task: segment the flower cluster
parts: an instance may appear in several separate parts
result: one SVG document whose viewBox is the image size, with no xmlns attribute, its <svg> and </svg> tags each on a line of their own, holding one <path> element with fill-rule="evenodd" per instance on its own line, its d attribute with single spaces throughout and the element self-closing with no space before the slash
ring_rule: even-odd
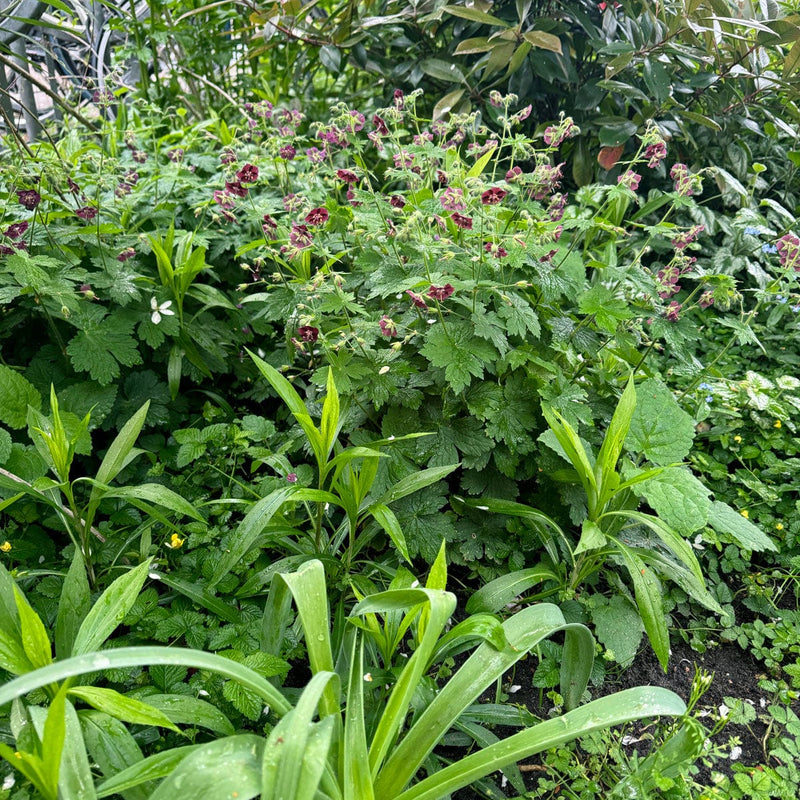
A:
<svg viewBox="0 0 800 800">
<path fill-rule="evenodd" d="M 572 117 L 564 117 L 562 111 L 560 122 L 556 125 L 547 127 L 544 132 L 544 143 L 550 147 L 555 148 L 560 146 L 566 139 L 575 137 L 580 134 L 580 128 L 575 125 Z"/>
<path fill-rule="evenodd" d="M 793 268 L 795 271 L 800 272 L 800 238 L 792 232 L 788 232 L 779 239 L 776 244 L 776 250 L 779 257 L 780 265 L 786 268 Z"/>
<path fill-rule="evenodd" d="M 675 163 L 670 172 L 670 176 L 674 182 L 674 189 L 680 196 L 690 196 L 701 192 L 702 188 L 702 179 L 700 175 L 696 174 L 690 174 L 687 166 L 682 163 Z"/>
</svg>

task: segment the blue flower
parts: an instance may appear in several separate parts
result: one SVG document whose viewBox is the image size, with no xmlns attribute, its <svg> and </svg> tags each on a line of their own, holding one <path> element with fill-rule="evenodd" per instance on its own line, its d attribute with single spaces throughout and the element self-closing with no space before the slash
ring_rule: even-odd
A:
<svg viewBox="0 0 800 800">
<path fill-rule="evenodd" d="M 800 305 L 796 305 L 791 307 L 791 311 L 794 313 L 796 313 L 800 312 Z"/>
<path fill-rule="evenodd" d="M 746 235 L 757 236 L 761 235 L 761 231 L 758 227 L 750 226 L 746 226 L 744 229 L 744 234 Z"/>
<path fill-rule="evenodd" d="M 788 298 L 783 296 L 784 295 L 776 295 L 776 298 L 775 296 L 776 301 L 782 304 L 786 304 L 788 300 Z"/>
<path fill-rule="evenodd" d="M 710 403 L 709 404 L 713 401 L 713 397 L 712 395 L 708 395 L 705 399 L 706 403 Z"/>
<path fill-rule="evenodd" d="M 713 387 L 709 384 L 705 382 L 703 382 L 698 385 L 698 389 L 707 391 L 713 393 Z"/>
<path fill-rule="evenodd" d="M 777 246 L 772 244 L 762 244 L 762 252 L 770 254 L 777 252 Z"/>
</svg>

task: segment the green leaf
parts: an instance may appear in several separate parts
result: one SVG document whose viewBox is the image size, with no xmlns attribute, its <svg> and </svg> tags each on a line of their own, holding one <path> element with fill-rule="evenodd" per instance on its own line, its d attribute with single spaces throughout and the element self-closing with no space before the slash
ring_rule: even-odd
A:
<svg viewBox="0 0 800 800">
<path fill-rule="evenodd" d="M 209 585 L 213 588 L 243 557 L 261 534 L 268 523 L 295 491 L 293 487 L 288 486 L 276 490 L 258 501 L 248 512 L 231 537 L 229 547 L 219 560 Z"/>
<path fill-rule="evenodd" d="M 643 687 L 623 691 L 591 702 L 562 716 L 547 720 L 466 757 L 424 779 L 410 788 L 392 796 L 397 800 L 435 800 L 448 795 L 509 763 L 522 760 L 590 733 L 639 719 L 664 715 L 679 716 L 685 712 L 685 704 L 674 692 L 658 687 Z"/>
<path fill-rule="evenodd" d="M 497 149 L 497 146 L 493 146 L 486 151 L 472 166 L 468 172 L 466 178 L 475 178 L 479 177 L 493 156 Z"/>
<path fill-rule="evenodd" d="M 41 409 L 42 402 L 41 395 L 31 383 L 16 371 L 0 363 L 0 421 L 12 428 L 17 429 L 25 427 L 27 423 L 28 406 L 32 406 L 37 411 Z"/>
<path fill-rule="evenodd" d="M 44 725 L 41 746 L 43 772 L 51 797 L 55 798 L 58 794 L 59 777 L 61 761 L 66 737 L 66 686 L 62 686 L 55 696 L 49 707 Z"/>
<path fill-rule="evenodd" d="M 40 618 L 31 607 L 19 589 L 14 587 L 17 611 L 20 623 L 21 641 L 26 657 L 34 668 L 46 666 L 52 662 L 52 647 L 45 628 Z"/>
<path fill-rule="evenodd" d="M 601 598 L 601 603 L 591 608 L 591 615 L 595 634 L 605 648 L 613 653 L 614 660 L 623 667 L 629 666 L 637 653 L 644 629 L 639 612 L 629 601 L 620 595 L 614 595 L 609 599 Z"/>
<path fill-rule="evenodd" d="M 537 566 L 503 575 L 491 581 L 469 597 L 466 606 L 466 611 L 471 614 L 479 612 L 497 613 L 533 586 L 548 580 L 559 581 L 559 576 L 549 568 L 542 566 Z"/>
<path fill-rule="evenodd" d="M 391 487 L 378 499 L 377 503 L 387 505 L 414 493 L 443 479 L 457 468 L 458 464 L 428 468 L 416 471 L 401 479 Z"/>
<path fill-rule="evenodd" d="M 204 519 L 190 502 L 172 490 L 160 484 L 143 484 L 136 486 L 131 486 L 109 489 L 103 496 L 107 498 L 119 498 L 142 501 L 164 507 L 180 515 L 188 516 L 199 522 L 205 522 Z"/>
<path fill-rule="evenodd" d="M 174 800 L 179 797 L 192 798 L 227 798 L 238 797 L 243 799 L 259 797 L 261 786 L 261 764 L 264 741 L 263 737 L 250 734 L 239 734 L 202 745 L 184 758 L 171 774 L 162 781 L 149 800 Z"/>
<path fill-rule="evenodd" d="M 778 549 L 768 536 L 759 528 L 723 502 L 714 502 L 711 506 L 708 518 L 709 523 L 717 532 L 731 536 L 738 545 L 744 549 L 754 551 L 768 551 L 777 552 Z"/>
<path fill-rule="evenodd" d="M 72 655 L 72 647 L 79 629 L 91 607 L 91 594 L 86 572 L 84 560 L 80 551 L 76 548 L 71 565 L 64 582 L 59 603 L 55 631 L 55 638 L 56 654 L 59 659 L 64 659 Z"/>
<path fill-rule="evenodd" d="M 452 15 L 472 21 L 504 28 L 508 28 L 509 24 L 505 21 L 497 17 L 474 8 L 463 6 L 445 5 L 441 9 Z"/>
<path fill-rule="evenodd" d="M 112 689 L 84 686 L 69 688 L 69 694 L 82 700 L 96 709 L 106 713 L 124 722 L 168 728 L 179 733 L 178 728 L 160 711 L 138 700 L 123 695 Z"/>
<path fill-rule="evenodd" d="M 711 503 L 709 490 L 686 468 L 672 467 L 645 481 L 634 486 L 634 491 L 644 497 L 660 518 L 678 533 L 687 536 L 707 524 Z"/>
<path fill-rule="evenodd" d="M 65 800 L 93 800 L 97 797 L 94 786 L 94 781 L 79 718 L 71 703 L 65 703 L 65 741 L 62 755 L 59 779 L 59 796 Z"/>
<path fill-rule="evenodd" d="M 628 302 L 615 294 L 612 290 L 602 284 L 597 284 L 586 292 L 580 298 L 579 305 L 581 313 L 594 316 L 598 327 L 610 333 L 615 333 L 619 322 L 630 318 L 633 313 Z"/>
<path fill-rule="evenodd" d="M 331 452 L 338 435 L 341 423 L 340 414 L 340 400 L 333 376 L 333 370 L 329 366 L 327 379 L 326 396 L 323 405 L 320 429 L 326 459 Z"/>
<path fill-rule="evenodd" d="M 665 619 L 660 581 L 656 575 L 634 551 L 617 541 L 618 548 L 634 585 L 635 599 L 644 627 L 654 652 L 666 673 L 669 656 L 669 635 Z"/>
<path fill-rule="evenodd" d="M 129 456 L 144 424 L 150 404 L 149 399 L 125 424 L 109 447 L 105 455 L 96 475 L 96 482 L 105 485 L 110 484 L 129 461 Z M 92 517 L 103 493 L 101 487 L 95 484 L 92 488 L 89 503 L 89 516 Z"/>
<path fill-rule="evenodd" d="M 148 694 L 143 698 L 148 706 L 157 710 L 172 722 L 198 727 L 203 727 L 221 736 L 232 735 L 235 731 L 231 723 L 225 715 L 210 703 L 195 697 L 179 694 Z"/>
<path fill-rule="evenodd" d="M 657 380 L 649 379 L 640 384 L 636 389 L 637 402 L 625 448 L 633 454 L 643 454 L 656 465 L 667 465 L 682 461 L 690 451 L 695 433 L 693 420 L 678 404 L 670 390 Z"/>
<path fill-rule="evenodd" d="M 558 36 L 543 31 L 536 30 L 523 33 L 524 40 L 534 47 L 556 53 L 560 55 L 562 52 L 562 46 L 561 41 Z"/>
<path fill-rule="evenodd" d="M 91 377 L 103 386 L 107 385 L 120 376 L 120 365 L 128 367 L 143 363 L 137 348 L 137 342 L 131 335 L 132 324 L 127 324 L 116 318 L 109 317 L 105 319 L 95 314 L 84 321 L 84 328 L 68 344 L 66 350 L 76 371 L 89 372 Z"/>
<path fill-rule="evenodd" d="M 370 506 L 368 511 L 388 535 L 402 557 L 411 564 L 411 561 L 403 532 L 399 522 L 394 513 L 387 506 L 377 503 Z"/>
<path fill-rule="evenodd" d="M 203 745 L 190 745 L 182 747 L 175 747 L 153 755 L 136 763 L 117 773 L 97 786 L 97 797 L 101 799 L 114 795 L 122 795 L 127 797 L 126 791 L 145 782 L 166 777 L 175 771 L 179 764 L 191 753 L 199 749 Z"/>
<path fill-rule="evenodd" d="M 575 555 L 604 547 L 607 541 L 605 536 L 599 526 L 594 522 L 588 519 L 583 521 L 581 535 L 578 543 L 573 552 Z"/>
<path fill-rule="evenodd" d="M 72 649 L 72 654 L 76 656 L 92 653 L 98 650 L 108 637 L 121 623 L 133 605 L 147 577 L 150 566 L 149 559 L 116 579 L 102 594 L 86 616 L 77 633 Z"/>
<path fill-rule="evenodd" d="M 636 405 L 636 394 L 632 376 L 628 382 L 620 398 L 598 455 L 595 470 L 599 468 L 600 473 L 597 477 L 600 484 L 600 490 L 599 506 L 603 507 L 612 494 L 615 488 L 616 466 L 629 430 Z"/>
<path fill-rule="evenodd" d="M 496 358 L 496 350 L 491 344 L 472 335 L 465 325 L 450 323 L 446 330 L 442 324 L 434 325 L 429 332 L 421 351 L 433 366 L 444 369 L 446 379 L 454 393 L 458 394 L 470 384 L 473 376 L 480 378 L 484 373 L 484 365 Z"/>
</svg>

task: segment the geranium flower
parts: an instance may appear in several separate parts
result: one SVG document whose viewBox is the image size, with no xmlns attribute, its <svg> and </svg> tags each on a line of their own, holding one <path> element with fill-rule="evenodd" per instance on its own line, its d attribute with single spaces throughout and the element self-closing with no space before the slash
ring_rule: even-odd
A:
<svg viewBox="0 0 800 800">
<path fill-rule="evenodd" d="M 441 287 L 431 286 L 427 292 L 428 296 L 435 300 L 443 301 L 450 297 L 454 292 L 454 287 L 448 283 Z"/>
<path fill-rule="evenodd" d="M 497 205 L 504 199 L 508 192 L 498 187 L 493 187 L 481 193 L 481 202 L 485 205 Z"/>
<path fill-rule="evenodd" d="M 96 217 L 98 213 L 97 209 L 90 206 L 84 206 L 84 207 L 77 209 L 75 213 L 77 217 L 85 221 L 90 221 Z"/>
<path fill-rule="evenodd" d="M 392 319 L 385 315 L 379 320 L 379 326 L 382 334 L 387 337 L 391 338 L 397 335 L 397 329 L 396 325 Z"/>
<path fill-rule="evenodd" d="M 356 173 L 350 170 L 342 169 L 338 169 L 336 174 L 338 178 L 348 184 L 354 184 L 358 182 L 358 177 Z"/>
<path fill-rule="evenodd" d="M 163 316 L 171 316 L 176 313 L 169 307 L 172 305 L 172 301 L 168 300 L 160 304 L 155 296 L 153 296 L 150 303 L 152 311 L 151 318 L 152 323 L 158 325 L 161 321 Z"/>
<path fill-rule="evenodd" d="M 406 290 L 406 293 L 410 298 L 414 306 L 418 308 L 423 310 L 427 310 L 428 306 L 420 295 L 410 290 Z"/>
<path fill-rule="evenodd" d="M 329 213 L 327 209 L 323 207 L 318 207 L 311 210 L 305 217 L 305 222 L 313 226 L 323 225 L 329 218 Z"/>
<path fill-rule="evenodd" d="M 310 246 L 313 242 L 313 238 L 307 226 L 295 223 L 293 222 L 289 238 L 290 243 L 299 249 L 302 249 Z"/>
<path fill-rule="evenodd" d="M 464 193 L 462 189 L 448 186 L 444 191 L 440 199 L 441 204 L 443 209 L 455 212 L 466 210 L 467 206 L 464 200 Z"/>
<path fill-rule="evenodd" d="M 378 135 L 383 136 L 388 136 L 389 132 L 388 128 L 385 122 L 379 115 L 375 114 L 372 119 L 372 121 L 375 126 L 375 130 Z"/>
<path fill-rule="evenodd" d="M 456 212 L 451 214 L 451 218 L 455 225 L 463 229 L 467 230 L 472 229 L 473 225 L 473 221 L 471 217 L 465 216 Z"/>
<path fill-rule="evenodd" d="M 236 176 L 241 183 L 254 183 L 258 180 L 259 174 L 258 167 L 247 162 L 236 174 Z"/>
<path fill-rule="evenodd" d="M 294 159 L 296 155 L 296 148 L 291 145 L 285 145 L 280 148 L 278 152 L 279 156 L 285 160 L 289 161 Z"/>
<path fill-rule="evenodd" d="M 35 209 L 41 201 L 41 195 L 35 190 L 29 189 L 31 190 L 16 190 L 19 202 L 25 208 L 30 211 Z"/>
<path fill-rule="evenodd" d="M 229 194 L 241 198 L 247 198 L 248 189 L 242 185 L 240 181 L 231 182 L 226 180 L 225 185 L 225 191 Z"/>
<path fill-rule="evenodd" d="M 318 340 L 319 332 L 318 328 L 313 326 L 305 325 L 298 328 L 298 334 L 301 340 L 301 341 L 314 343 Z"/>
</svg>

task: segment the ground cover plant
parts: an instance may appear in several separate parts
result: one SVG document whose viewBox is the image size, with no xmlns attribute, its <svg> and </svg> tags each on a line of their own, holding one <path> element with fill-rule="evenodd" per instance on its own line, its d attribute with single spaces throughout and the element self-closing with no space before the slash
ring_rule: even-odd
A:
<svg viewBox="0 0 800 800">
<path fill-rule="evenodd" d="M 796 796 L 798 685 L 796 469 L 798 254 L 793 118 L 776 116 L 769 92 L 743 99 L 741 114 L 763 113 L 773 127 L 733 145 L 706 137 L 742 82 L 770 79 L 790 101 L 792 61 L 773 71 L 797 30 L 791 14 L 754 11 L 719 22 L 733 37 L 714 56 L 751 66 L 680 104 L 678 73 L 700 62 L 707 12 L 698 6 L 696 30 L 677 29 L 676 11 L 583 7 L 550 19 L 522 4 L 517 9 L 444 6 L 425 19 L 383 18 L 348 26 L 347 7 L 304 16 L 299 5 L 275 9 L 274 31 L 247 66 L 191 97 L 175 64 L 169 81 L 154 81 L 140 46 L 141 84 L 94 97 L 94 129 L 70 121 L 36 144 L 11 135 L 0 175 L 0 291 L 4 305 L 0 339 L 0 599 L 0 748 L 3 797 L 167 797 L 194 780 L 222 795 L 322 797 Z M 502 43 L 476 54 L 447 37 L 473 37 L 500 25 L 520 49 L 537 48 L 536 70 L 591 46 L 607 70 L 642 71 L 645 100 L 606 79 L 589 107 L 544 109 L 504 87 L 528 61 L 500 64 Z M 427 88 L 365 87 L 374 30 L 404 28 L 471 59 L 470 89 L 435 89 L 445 67 L 409 75 Z M 742 649 L 754 658 L 753 680 L 734 689 L 690 664 L 723 665 Z M 184 17 L 176 5 L 154 11 L 147 35 L 158 62 L 161 23 L 205 19 L 203 9 Z M 215 56 L 221 66 L 243 51 L 233 35 Z M 287 75 L 310 62 L 315 66 L 291 91 Z M 642 45 L 632 54 L 611 45 L 618 34 Z M 259 85 L 258 64 L 268 64 L 277 83 Z M 207 99 L 221 88 L 229 105 L 219 110 Z"/>
</svg>

